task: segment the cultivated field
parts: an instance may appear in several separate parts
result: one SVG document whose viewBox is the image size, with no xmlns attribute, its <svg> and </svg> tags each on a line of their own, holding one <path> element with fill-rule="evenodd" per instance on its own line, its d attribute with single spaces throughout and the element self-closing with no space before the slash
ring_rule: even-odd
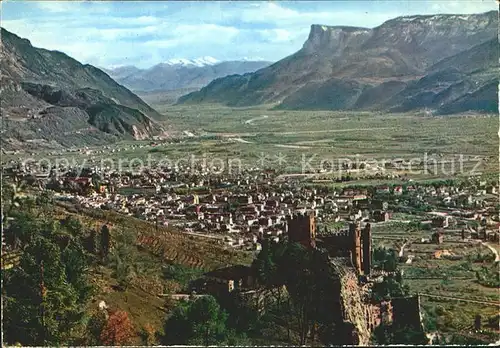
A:
<svg viewBox="0 0 500 348">
<path fill-rule="evenodd" d="M 346 159 L 353 161 L 376 160 L 377 164 L 364 171 L 350 170 L 351 177 L 364 176 L 380 169 L 384 162 L 399 159 L 411 160 L 411 172 L 408 165 L 397 170 L 392 169 L 385 171 L 422 180 L 483 172 L 498 173 L 498 118 L 491 115 L 430 116 L 421 114 L 393 114 L 366 112 L 278 111 L 271 107 L 231 108 L 214 105 L 210 106 L 172 106 L 152 105 L 165 115 L 164 125 L 171 130 L 169 139 L 158 141 L 153 145 L 148 141 L 124 142 L 111 145 L 108 150 L 101 147 L 90 148 L 89 155 L 75 152 L 50 155 L 41 154 L 51 160 L 62 157 L 77 163 L 84 162 L 88 165 L 99 165 L 103 159 L 115 159 L 114 165 L 118 167 L 118 159 L 122 159 L 121 168 L 128 168 L 130 159 L 135 158 L 143 162 L 160 160 L 187 164 L 192 160 L 236 169 L 240 166 L 275 168 L 287 173 L 301 173 L 305 171 L 324 169 L 323 180 L 339 175 L 339 171 L 330 169 Z M 6 155 L 3 161 L 13 158 L 27 158 L 29 154 Z M 420 163 L 426 160 L 435 161 L 425 168 Z"/>
<path fill-rule="evenodd" d="M 500 307 L 498 288 L 485 286 L 478 283 L 476 272 L 480 271 L 482 267 L 493 268 L 498 267 L 498 263 L 494 263 L 494 255 L 488 247 L 478 242 L 461 241 L 460 230 L 452 231 L 447 231 L 443 244 L 429 243 L 422 243 L 421 238 L 430 239 L 432 231 L 417 230 L 409 231 L 402 223 L 394 222 L 376 224 L 373 227 L 373 242 L 375 247 L 383 247 L 401 251 L 403 246 L 403 260 L 409 257 L 413 261 L 399 263 L 398 267 L 403 270 L 405 282 L 409 285 L 411 292 L 421 294 L 423 314 L 437 321 L 432 325 L 441 332 L 453 332 L 467 335 L 472 329 L 476 315 L 481 315 L 484 325 L 488 325 L 488 319 L 495 317 Z"/>
<path fill-rule="evenodd" d="M 186 131 L 195 136 L 184 143 L 158 150 L 160 154 L 178 156 L 177 152 L 188 152 L 198 156 L 205 154 L 209 156 L 238 158 L 248 165 L 275 167 L 288 172 L 299 172 L 309 164 L 314 168 L 320 167 L 327 169 L 330 163 L 337 164 L 340 159 L 362 160 L 371 159 L 379 160 L 413 159 L 412 168 L 419 168 L 417 161 L 433 158 L 437 160 L 437 174 L 434 167 L 429 167 L 425 173 L 421 167 L 423 177 L 447 177 L 460 170 L 459 157 L 463 155 L 463 172 L 468 172 L 476 166 L 475 171 L 487 171 L 498 172 L 498 118 L 468 115 L 438 117 L 415 114 L 387 114 L 368 112 L 288 111 L 277 111 L 270 108 L 231 108 L 216 106 L 192 107 L 171 106 L 164 111 L 168 118 L 167 122 L 180 131 Z"/>
</svg>

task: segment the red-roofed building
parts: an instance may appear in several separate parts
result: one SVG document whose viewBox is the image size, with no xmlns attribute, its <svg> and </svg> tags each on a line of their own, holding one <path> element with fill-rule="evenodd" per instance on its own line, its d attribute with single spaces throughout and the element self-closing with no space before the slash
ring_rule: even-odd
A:
<svg viewBox="0 0 500 348">
<path fill-rule="evenodd" d="M 403 192 L 403 187 L 401 186 L 398 186 L 394 187 L 394 194 L 396 194 L 401 195 Z"/>
</svg>

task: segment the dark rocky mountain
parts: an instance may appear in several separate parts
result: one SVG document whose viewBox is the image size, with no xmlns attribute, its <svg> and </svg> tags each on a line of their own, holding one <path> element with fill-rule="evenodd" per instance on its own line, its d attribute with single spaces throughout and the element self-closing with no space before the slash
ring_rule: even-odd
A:
<svg viewBox="0 0 500 348">
<path fill-rule="evenodd" d="M 391 98 L 391 96 L 395 95 L 402 91 L 406 88 L 408 84 L 403 81 L 391 80 L 393 81 L 384 82 L 378 85 L 365 89 L 358 99 L 353 107 L 355 109 L 362 109 L 379 108 Z"/>
<path fill-rule="evenodd" d="M 5 147 L 16 147 L 29 144 L 61 146 L 97 144 L 127 138 L 143 139 L 163 130 L 154 119 L 161 116 L 132 92 L 117 83 L 106 73 L 90 65 L 84 65 L 63 53 L 33 47 L 30 42 L 2 28 L 1 33 L 1 61 L 2 83 L 1 88 L 3 127 L 2 138 Z"/>
<path fill-rule="evenodd" d="M 140 69 L 128 66 L 111 69 L 106 70 L 117 82 L 138 93 L 143 94 L 148 94 L 148 92 L 172 91 L 185 89 L 196 90 L 206 85 L 214 79 L 235 74 L 242 74 L 255 71 L 261 68 L 268 66 L 271 62 L 259 61 L 228 61 L 220 62 L 214 61 L 202 62 L 183 60 L 178 61 L 161 63 L 147 69 Z"/>
<path fill-rule="evenodd" d="M 498 68 L 499 48 L 499 42 L 497 37 L 496 37 L 483 43 L 481 43 L 469 49 L 452 56 L 444 59 L 429 68 L 429 71 L 437 71 L 451 67 L 455 68 L 463 72 L 469 73 L 476 72 L 487 69 L 494 69 Z"/>
<path fill-rule="evenodd" d="M 440 113 L 456 113 L 464 111 L 479 111 L 490 112 L 497 110 L 498 99 L 496 89 L 498 78 L 498 50 L 499 46 L 498 39 L 494 38 L 443 60 L 430 67 L 427 75 L 408 84 L 404 90 L 394 95 L 385 105 L 392 111 L 406 111 L 425 108 Z M 473 100 L 481 100 L 481 102 L 473 102 Z"/>
<path fill-rule="evenodd" d="M 364 28 L 312 25 L 309 36 L 301 50 L 268 67 L 243 75 L 234 75 L 215 80 L 200 90 L 181 97 L 179 103 L 215 102 L 233 106 L 246 106 L 265 103 L 276 104 L 279 109 L 368 109 L 398 111 L 406 111 L 418 109 L 430 109 L 437 112 L 453 109 L 457 112 L 466 110 L 446 107 L 463 98 L 486 98 L 491 88 L 482 89 L 498 76 L 498 51 L 498 12 L 492 11 L 483 14 L 463 15 L 442 15 L 399 17 L 388 21 L 373 29 Z M 480 108 L 471 110 L 486 111 L 490 109 L 482 109 L 485 103 L 464 102 L 462 106 Z"/>
<path fill-rule="evenodd" d="M 496 81 L 492 81 L 478 89 L 464 94 L 460 97 L 456 99 L 451 103 L 446 104 L 440 107 L 439 112 L 443 114 L 451 114 L 463 111 L 464 110 L 479 110 L 492 113 L 498 113 L 498 80 Z"/>
<path fill-rule="evenodd" d="M 330 110 L 339 110 L 352 108 L 363 93 L 366 90 L 367 86 L 354 80 L 340 79 L 331 79 L 323 83 L 316 83 L 312 82 L 307 84 L 296 92 L 285 98 L 279 107 L 290 109 L 299 109 L 304 108 L 312 110 L 315 109 L 322 109 L 326 108 Z"/>
</svg>

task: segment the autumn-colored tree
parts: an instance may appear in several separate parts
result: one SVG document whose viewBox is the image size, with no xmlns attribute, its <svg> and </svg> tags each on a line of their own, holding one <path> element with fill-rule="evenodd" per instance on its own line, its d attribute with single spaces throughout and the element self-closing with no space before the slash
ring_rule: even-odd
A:
<svg viewBox="0 0 500 348">
<path fill-rule="evenodd" d="M 127 312 L 117 310 L 111 313 L 101 333 L 101 340 L 102 344 L 107 345 L 123 345 L 127 344 L 134 335 L 134 331 L 133 326 L 128 316 Z"/>
<path fill-rule="evenodd" d="M 142 340 L 144 345 L 149 346 L 155 345 L 156 331 L 152 325 L 150 324 L 145 324 L 141 331 Z"/>
</svg>

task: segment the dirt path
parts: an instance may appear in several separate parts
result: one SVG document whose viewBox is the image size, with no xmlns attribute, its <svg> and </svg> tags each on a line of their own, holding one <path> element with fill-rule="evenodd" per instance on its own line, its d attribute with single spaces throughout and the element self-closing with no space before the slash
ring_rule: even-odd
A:
<svg viewBox="0 0 500 348">
<path fill-rule="evenodd" d="M 292 135 L 297 134 L 328 133 L 344 132 L 355 131 L 371 131 L 376 130 L 395 129 L 399 127 L 379 127 L 377 128 L 360 128 L 340 129 L 321 130 L 311 131 L 299 131 L 285 132 L 278 133 L 276 134 Z"/>
<path fill-rule="evenodd" d="M 494 305 L 500 307 L 500 302 L 492 301 L 484 301 L 467 299 L 450 296 L 434 295 L 426 293 L 419 293 L 420 296 L 429 297 L 439 298 L 455 300 L 468 302 L 484 304 L 489 305 Z"/>
<path fill-rule="evenodd" d="M 489 248 L 495 255 L 495 262 L 499 262 L 500 260 L 500 256 L 498 250 L 493 246 L 490 243 L 486 242 L 481 242 L 481 244 Z"/>
<path fill-rule="evenodd" d="M 168 297 L 175 300 L 190 300 L 188 299 L 193 298 L 195 299 L 208 296 L 209 295 L 201 294 L 159 294 L 158 296 L 164 297 Z"/>
<path fill-rule="evenodd" d="M 405 246 L 409 243 L 407 242 L 405 242 L 401 247 L 400 251 L 399 252 L 399 257 L 403 257 L 404 255 L 404 250 Z"/>
<path fill-rule="evenodd" d="M 244 122 L 245 124 L 249 125 L 253 125 L 253 122 L 258 120 L 265 119 L 266 119 L 270 116 L 266 115 L 262 115 L 262 116 L 254 118 L 251 119 Z"/>
<path fill-rule="evenodd" d="M 275 144 L 276 147 L 286 148 L 299 149 L 310 149 L 310 147 L 308 146 L 293 145 L 279 144 Z"/>
<path fill-rule="evenodd" d="M 212 235 L 200 233 L 194 232 L 182 231 L 183 234 L 195 236 L 203 238 L 215 239 L 219 240 L 223 240 L 223 236 Z"/>
<path fill-rule="evenodd" d="M 254 143 L 249 141 L 248 141 L 238 137 L 239 138 L 229 138 L 229 140 L 241 143 L 247 144 Z"/>
<path fill-rule="evenodd" d="M 270 131 L 255 132 L 235 133 L 225 133 L 219 132 L 211 133 L 214 135 L 224 137 L 253 137 L 259 134 L 282 135 L 308 134 L 325 133 L 334 133 L 356 131 L 367 131 L 380 130 L 395 129 L 399 129 L 399 127 L 380 127 L 376 128 L 361 128 L 339 129 L 319 130 L 297 131 L 286 132 Z M 312 143 L 315 141 L 303 141 L 294 144 L 305 143 Z M 252 121 L 256 120 L 255 118 L 247 121 Z"/>
<path fill-rule="evenodd" d="M 184 132 L 183 130 L 183 134 L 186 136 L 191 137 L 195 137 L 195 134 L 189 131 L 185 130 Z"/>
</svg>

